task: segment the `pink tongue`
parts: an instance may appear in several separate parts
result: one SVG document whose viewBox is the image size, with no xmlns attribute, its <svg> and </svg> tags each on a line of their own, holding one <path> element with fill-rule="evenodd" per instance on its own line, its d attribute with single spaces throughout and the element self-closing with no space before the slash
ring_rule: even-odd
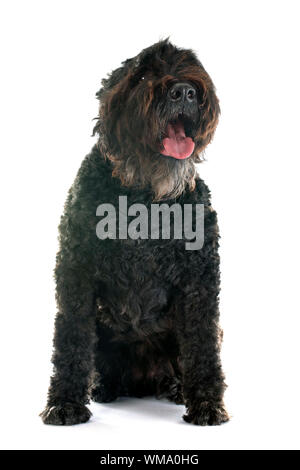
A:
<svg viewBox="0 0 300 470">
<path fill-rule="evenodd" d="M 163 139 L 163 144 L 164 148 L 161 152 L 161 154 L 172 157 L 178 159 L 184 159 L 188 157 L 193 153 L 195 145 L 193 141 L 190 137 L 186 137 L 184 129 L 183 123 L 179 121 L 175 123 L 169 123 L 167 127 L 167 137 Z"/>
</svg>

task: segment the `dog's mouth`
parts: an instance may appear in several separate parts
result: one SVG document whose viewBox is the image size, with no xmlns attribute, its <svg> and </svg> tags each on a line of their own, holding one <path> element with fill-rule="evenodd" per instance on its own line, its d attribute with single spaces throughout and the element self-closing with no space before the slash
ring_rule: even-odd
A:
<svg viewBox="0 0 300 470">
<path fill-rule="evenodd" d="M 169 121 L 166 128 L 163 140 L 162 139 L 163 150 L 161 150 L 161 155 L 169 156 L 178 159 L 185 159 L 191 156 L 195 148 L 195 144 L 191 136 L 192 129 L 193 125 L 192 120 L 183 114 L 179 114 L 177 118 Z"/>
</svg>

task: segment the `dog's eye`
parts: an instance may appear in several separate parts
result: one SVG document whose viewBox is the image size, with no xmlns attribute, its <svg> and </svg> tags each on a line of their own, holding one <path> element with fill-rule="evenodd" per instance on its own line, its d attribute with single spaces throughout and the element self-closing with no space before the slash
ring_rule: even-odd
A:
<svg viewBox="0 0 300 470">
<path fill-rule="evenodd" d="M 134 86 L 138 85 L 141 81 L 145 80 L 145 72 L 143 75 L 140 73 L 138 74 L 137 74 L 133 76 L 132 75 L 131 82 L 133 86 Z"/>
</svg>

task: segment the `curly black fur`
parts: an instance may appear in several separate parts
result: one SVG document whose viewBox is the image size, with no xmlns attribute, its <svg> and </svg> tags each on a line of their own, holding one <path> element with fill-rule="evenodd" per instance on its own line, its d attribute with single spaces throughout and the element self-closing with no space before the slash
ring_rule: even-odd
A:
<svg viewBox="0 0 300 470">
<path fill-rule="evenodd" d="M 223 404 L 224 380 L 220 359 L 221 332 L 218 326 L 219 265 L 217 216 L 211 206 L 209 190 L 196 173 L 194 164 L 200 161 L 200 154 L 212 138 L 218 120 L 219 106 L 212 81 L 192 51 L 178 49 L 166 39 L 143 51 L 136 57 L 127 61 L 102 82 L 102 88 L 97 94 L 100 101 L 99 117 L 94 131 L 99 134 L 98 142 L 83 162 L 68 197 L 60 226 L 60 245 L 55 272 L 58 312 L 56 316 L 53 359 L 54 371 L 49 390 L 47 408 L 40 414 L 46 424 L 74 424 L 87 421 L 91 415 L 86 405 L 90 398 L 99 402 L 110 402 L 120 396 L 142 397 L 149 395 L 168 398 L 176 403 L 185 403 L 187 408 L 186 421 L 201 425 L 215 425 L 229 420 Z M 168 204 L 198 204 L 205 204 L 205 240 L 203 249 L 192 251 L 185 250 L 185 240 L 170 239 L 126 240 L 99 240 L 96 235 L 96 208 L 103 203 L 110 203 L 117 207 L 119 196 L 127 196 L 129 205 L 140 202 L 148 207 L 155 201 L 163 201 Z M 194 153 L 183 161 L 161 155 L 162 141 L 167 123 L 181 111 L 168 104 L 166 97 L 171 85 L 181 81 L 191 83 L 197 91 L 197 106 L 185 113 L 190 115 L 185 125 L 195 144 Z"/>
</svg>

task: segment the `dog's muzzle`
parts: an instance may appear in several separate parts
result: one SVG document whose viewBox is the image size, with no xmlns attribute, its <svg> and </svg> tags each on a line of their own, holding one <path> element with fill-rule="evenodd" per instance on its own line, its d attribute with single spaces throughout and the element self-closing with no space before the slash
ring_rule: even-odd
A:
<svg viewBox="0 0 300 470">
<path fill-rule="evenodd" d="M 175 116 L 168 123 L 165 132 L 165 137 L 162 142 L 163 146 L 161 154 L 182 160 L 189 157 L 193 152 L 195 147 L 195 143 L 187 131 L 187 120 L 190 122 L 194 120 L 197 115 L 198 110 L 197 93 L 195 88 L 190 83 L 180 82 L 174 84 L 169 90 L 167 96 L 167 105 L 171 116 Z"/>
</svg>

